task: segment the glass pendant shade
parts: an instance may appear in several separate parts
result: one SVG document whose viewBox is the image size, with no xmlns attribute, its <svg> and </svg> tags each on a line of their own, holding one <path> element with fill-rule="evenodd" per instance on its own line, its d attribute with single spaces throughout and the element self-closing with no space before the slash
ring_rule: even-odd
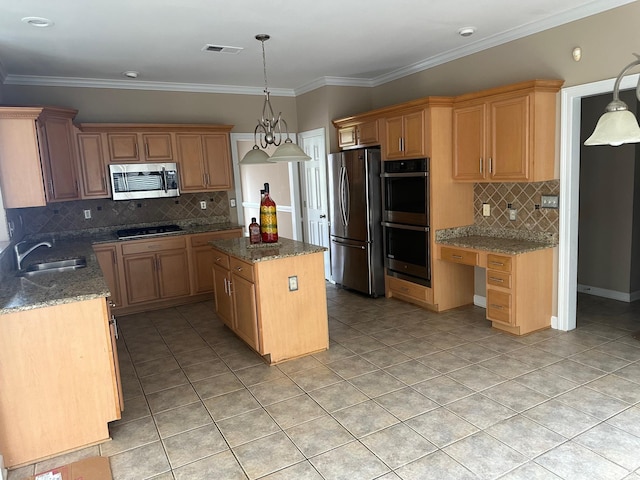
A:
<svg viewBox="0 0 640 480">
<path fill-rule="evenodd" d="M 619 110 L 607 112 L 601 116 L 592 135 L 583 143 L 588 146 L 595 145 L 607 145 L 618 146 L 625 143 L 636 143 L 640 142 L 640 128 L 637 120 L 633 113 L 627 110 Z"/>
<path fill-rule="evenodd" d="M 245 155 L 240 162 L 241 165 L 256 164 L 262 164 L 271 163 L 269 156 L 265 151 L 261 149 L 255 144 L 254 147 L 248 152 Z"/>
<path fill-rule="evenodd" d="M 288 137 L 275 151 L 270 158 L 270 162 L 298 162 L 311 160 L 311 157 L 306 154 L 300 147 L 292 142 Z"/>
</svg>

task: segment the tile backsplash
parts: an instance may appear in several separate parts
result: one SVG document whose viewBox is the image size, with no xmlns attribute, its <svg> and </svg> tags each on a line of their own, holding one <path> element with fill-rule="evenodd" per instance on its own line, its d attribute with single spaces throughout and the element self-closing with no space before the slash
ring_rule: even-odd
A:
<svg viewBox="0 0 640 480">
<path fill-rule="evenodd" d="M 43 207 L 24 208 L 7 210 L 7 217 L 18 226 L 22 225 L 22 233 L 29 235 L 64 232 L 107 227 L 162 222 L 174 222 L 190 220 L 200 223 L 222 223 L 231 221 L 227 192 L 209 192 L 205 193 L 184 194 L 174 198 L 115 201 L 107 199 L 84 200 L 53 203 Z M 84 210 L 91 210 L 91 219 L 85 219 Z M 200 201 L 207 201 L 207 207 L 204 211 L 200 207 Z"/>
<path fill-rule="evenodd" d="M 540 208 L 541 202 L 541 195 L 559 195 L 559 179 L 550 181 L 529 183 L 478 183 L 474 185 L 474 225 L 484 228 L 523 230 L 534 232 L 543 232 L 557 237 L 559 230 L 559 209 Z M 482 203 L 489 203 L 491 207 L 491 214 L 488 218 L 482 215 Z M 517 219 L 513 221 L 509 220 L 508 203 L 517 211 Z"/>
</svg>

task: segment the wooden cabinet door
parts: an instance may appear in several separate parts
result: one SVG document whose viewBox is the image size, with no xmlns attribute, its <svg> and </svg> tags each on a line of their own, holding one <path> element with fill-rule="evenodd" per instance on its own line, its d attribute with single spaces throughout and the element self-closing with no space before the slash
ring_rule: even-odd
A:
<svg viewBox="0 0 640 480">
<path fill-rule="evenodd" d="M 190 284 L 188 262 L 187 254 L 185 249 L 167 251 L 157 253 L 158 279 L 161 298 L 169 298 L 190 295 Z"/>
<path fill-rule="evenodd" d="M 156 269 L 156 258 L 155 254 L 141 254 L 139 255 L 126 255 L 123 257 L 125 278 L 126 282 L 126 296 L 128 304 L 133 304 L 156 300 L 160 298 Z"/>
<path fill-rule="evenodd" d="M 216 307 L 216 312 L 219 317 L 229 328 L 233 329 L 233 306 L 232 299 L 229 293 L 231 283 L 229 270 L 224 268 L 219 265 L 214 263 L 212 271 L 213 271 L 214 295 Z"/>
<path fill-rule="evenodd" d="M 82 198 L 109 198 L 110 194 L 104 155 L 102 135 L 98 133 L 79 133 L 77 136 L 78 143 L 80 171 Z"/>
<path fill-rule="evenodd" d="M 227 190 L 232 188 L 232 181 L 230 157 L 229 153 L 230 149 L 228 135 L 226 134 L 207 134 L 202 136 L 204 145 L 206 185 L 207 190 Z"/>
<path fill-rule="evenodd" d="M 213 281 L 212 270 L 214 263 L 214 252 L 210 246 L 203 246 L 201 247 L 194 247 L 192 250 L 192 257 L 194 285 L 194 294 L 206 293 L 213 291 Z"/>
<path fill-rule="evenodd" d="M 378 121 L 374 120 L 375 121 L 365 122 L 357 126 L 357 143 L 360 145 L 375 145 L 379 144 Z"/>
<path fill-rule="evenodd" d="M 385 126 L 385 159 L 399 159 L 404 157 L 404 153 L 402 149 L 403 133 L 403 116 L 399 116 L 386 119 Z"/>
<path fill-rule="evenodd" d="M 349 126 L 349 127 L 338 128 L 338 146 L 341 148 L 352 147 L 357 145 L 356 126 Z"/>
<path fill-rule="evenodd" d="M 117 346 L 118 333 L 117 324 L 117 320 L 111 312 L 109 305 L 107 303 L 107 311 L 109 319 L 109 328 L 114 369 L 114 389 L 117 400 L 116 401 L 117 405 L 116 410 L 123 411 L 124 409 L 124 398 L 123 394 L 121 376 Z"/>
<path fill-rule="evenodd" d="M 523 96 L 490 102 L 489 149 L 492 161 L 490 176 L 493 180 L 499 181 L 528 180 L 530 162 L 529 155 L 530 133 L 530 95 Z"/>
<path fill-rule="evenodd" d="M 140 161 L 140 153 L 138 150 L 138 137 L 136 133 L 108 133 L 107 135 L 109 154 L 109 161 L 113 163 L 123 163 Z"/>
<path fill-rule="evenodd" d="M 180 190 L 184 192 L 198 192 L 205 191 L 205 178 L 204 151 L 201 134 L 176 134 L 176 144 L 179 167 Z"/>
<path fill-rule="evenodd" d="M 123 306 L 120 287 L 116 247 L 114 246 L 107 246 L 99 245 L 94 248 L 96 257 L 111 293 L 110 299 L 116 308 Z"/>
<path fill-rule="evenodd" d="M 403 153 L 405 158 L 419 158 L 425 156 L 424 127 L 424 115 L 423 111 L 408 114 L 403 116 Z"/>
<path fill-rule="evenodd" d="M 232 274 L 233 303 L 235 320 L 235 333 L 239 336 L 250 346 L 255 350 L 259 352 L 259 345 L 256 304 L 256 291 L 255 284 L 236 274 Z"/>
<path fill-rule="evenodd" d="M 174 158 L 171 137 L 171 133 L 146 133 L 141 135 L 142 144 L 144 149 L 144 157 L 145 161 L 154 162 L 160 162 L 173 161 Z"/>
<path fill-rule="evenodd" d="M 485 128 L 486 108 L 485 104 L 453 109 L 453 178 L 457 180 L 467 180 L 480 181 L 484 179 L 489 167 L 488 160 L 485 156 L 485 141 L 486 135 Z"/>
<path fill-rule="evenodd" d="M 71 118 L 46 117 L 42 121 L 40 132 L 44 138 L 44 142 L 40 142 L 46 154 L 41 151 L 43 172 L 47 183 L 47 201 L 52 202 L 80 199 L 78 184 L 77 161 Z"/>
</svg>

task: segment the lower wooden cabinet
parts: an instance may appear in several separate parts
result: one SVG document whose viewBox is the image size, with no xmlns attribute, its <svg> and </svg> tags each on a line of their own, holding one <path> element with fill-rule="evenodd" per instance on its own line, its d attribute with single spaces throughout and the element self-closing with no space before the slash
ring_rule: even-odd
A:
<svg viewBox="0 0 640 480">
<path fill-rule="evenodd" d="M 107 303 L 103 297 L 82 301 L 4 314 L 0 323 L 0 378 L 3 382 L 0 402 L 0 450 L 8 467 L 31 463 L 44 458 L 109 440 L 108 422 L 121 418 L 122 398 L 116 358 L 117 352 L 109 319 Z"/>
<path fill-rule="evenodd" d="M 119 272 L 118 253 L 116 245 L 110 244 L 99 244 L 94 247 L 94 251 L 98 262 L 111 292 L 110 300 L 115 308 L 122 306 L 122 301 L 120 285 Z"/>
<path fill-rule="evenodd" d="M 323 350 L 328 349 L 328 323 L 324 274 L 324 252 L 249 263 L 218 249 L 214 249 L 213 273 L 215 289 L 216 312 L 222 321 L 241 339 L 264 358 L 267 363 L 273 364 Z M 291 276 L 297 276 L 297 289 L 290 288 Z"/>
<path fill-rule="evenodd" d="M 190 235 L 190 261 L 192 276 L 192 294 L 199 294 L 212 292 L 214 288 L 212 274 L 211 274 L 214 263 L 214 252 L 209 242 L 216 239 L 235 238 L 242 237 L 242 229 L 238 228 L 223 231 L 211 232 Z"/>
</svg>

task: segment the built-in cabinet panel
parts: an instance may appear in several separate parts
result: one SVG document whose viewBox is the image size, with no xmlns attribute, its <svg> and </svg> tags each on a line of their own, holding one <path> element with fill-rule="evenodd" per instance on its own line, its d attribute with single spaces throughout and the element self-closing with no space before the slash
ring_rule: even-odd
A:
<svg viewBox="0 0 640 480">
<path fill-rule="evenodd" d="M 73 110 L 49 107 L 0 107 L 0 180 L 5 208 L 14 208 L 43 206 L 50 202 L 80 199 L 77 166 L 77 155 L 72 120 L 77 112 Z"/>
<path fill-rule="evenodd" d="M 393 159 L 420 158 L 426 156 L 424 113 L 423 108 L 419 110 L 392 117 L 385 118 L 385 140 L 383 152 L 383 159 L 391 160 Z"/>
<path fill-rule="evenodd" d="M 541 181 L 553 179 L 555 175 L 555 143 L 556 95 L 563 81 L 539 81 L 527 82 L 456 97 L 453 114 L 453 176 L 456 181 L 497 182 Z"/>
</svg>

